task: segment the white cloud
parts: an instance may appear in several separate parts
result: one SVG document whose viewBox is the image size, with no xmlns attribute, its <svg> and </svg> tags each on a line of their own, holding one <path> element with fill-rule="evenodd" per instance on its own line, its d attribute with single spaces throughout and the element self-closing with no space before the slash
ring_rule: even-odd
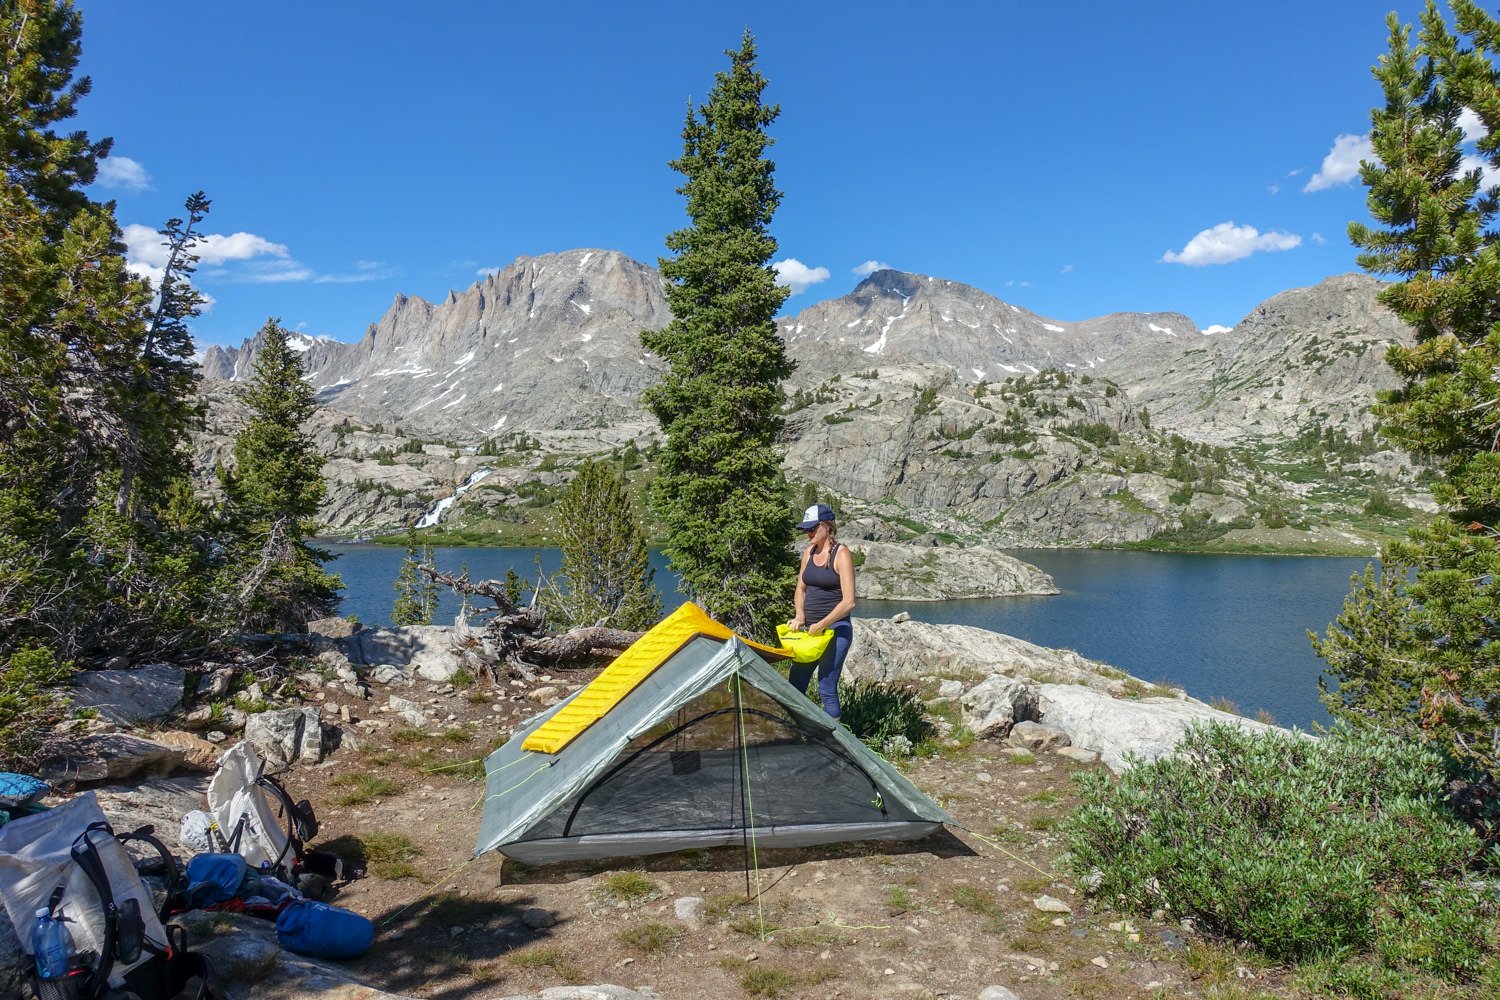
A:
<svg viewBox="0 0 1500 1000">
<path fill-rule="evenodd" d="M 830 277 L 830 271 L 824 267 L 809 268 L 793 257 L 772 264 L 777 273 L 777 284 L 789 287 L 792 295 L 799 294 L 811 286 L 826 280 Z"/>
<path fill-rule="evenodd" d="M 1280 185 L 1276 183 L 1271 183 L 1267 188 L 1269 194 L 1274 195 L 1278 194 L 1281 189 Z"/>
<path fill-rule="evenodd" d="M 1486 128 L 1477 113 L 1465 106 L 1460 113 L 1457 124 L 1462 129 L 1465 142 L 1475 142 L 1486 134 Z"/>
<path fill-rule="evenodd" d="M 1337 136 L 1330 151 L 1325 157 L 1319 170 L 1303 188 L 1303 192 L 1313 192 L 1348 183 L 1357 177 L 1361 160 L 1375 160 L 1375 155 L 1368 135 L 1341 134 Z"/>
<path fill-rule="evenodd" d="M 1319 232 L 1313 232 L 1310 237 L 1311 242 L 1317 245 L 1325 245 L 1327 242 L 1326 238 Z"/>
<path fill-rule="evenodd" d="M 359 283 L 386 279 L 395 276 L 395 269 L 383 262 L 363 260 L 355 262 L 355 272 L 347 274 L 329 274 L 319 275 L 314 279 L 315 283 L 336 283 L 340 284 Z"/>
<path fill-rule="evenodd" d="M 504 268 L 498 267 L 484 267 L 478 269 L 476 272 L 477 276 L 484 277 L 492 276 L 498 274 Z"/>
<path fill-rule="evenodd" d="M 99 161 L 96 182 L 107 188 L 140 191 L 150 188 L 151 182 L 150 175 L 142 164 L 128 157 L 114 155 Z"/>
<path fill-rule="evenodd" d="M 1214 335 L 1228 332 L 1233 328 L 1217 324 L 1212 324 L 1201 331 L 1203 335 Z"/>
<path fill-rule="evenodd" d="M 214 264 L 232 260 L 247 260 L 257 256 L 266 255 L 284 259 L 289 256 L 286 245 L 274 243 L 256 235 L 244 232 L 238 232 L 231 235 L 208 234 L 192 249 L 202 263 Z"/>
<path fill-rule="evenodd" d="M 287 247 L 246 232 L 239 232 L 230 235 L 210 234 L 204 235 L 193 249 L 201 264 L 213 265 L 236 260 L 247 260 L 264 255 L 285 259 L 288 255 Z M 122 235 L 127 247 L 127 258 L 134 265 L 142 265 L 159 269 L 165 266 L 169 254 L 164 239 L 156 229 L 139 224 L 131 224 L 124 227 Z"/>
<path fill-rule="evenodd" d="M 879 270 L 891 269 L 890 265 L 884 262 L 874 259 L 870 259 L 852 269 L 852 273 L 863 278 Z"/>
<path fill-rule="evenodd" d="M 1294 177 L 1298 176 L 1304 172 L 1304 168 L 1298 167 L 1287 172 L 1287 177 Z"/>
<path fill-rule="evenodd" d="M 1480 172 L 1481 178 L 1480 182 L 1482 187 L 1487 188 L 1500 184 L 1500 172 L 1489 165 L 1482 157 L 1470 154 L 1462 157 L 1459 169 L 1461 173 L 1465 173 L 1476 170 Z"/>
<path fill-rule="evenodd" d="M 1294 234 L 1274 231 L 1262 234 L 1253 225 L 1237 226 L 1232 222 L 1224 222 L 1196 234 L 1180 252 L 1166 251 L 1160 262 L 1198 266 L 1227 263 L 1247 257 L 1257 252 L 1270 252 L 1289 250 L 1301 244 L 1301 237 Z"/>
<path fill-rule="evenodd" d="M 1060 270 L 1060 273 L 1064 274 L 1071 273 L 1074 269 L 1074 265 L 1070 263 L 1063 265 Z"/>
<path fill-rule="evenodd" d="M 241 272 L 234 276 L 236 280 L 251 283 L 281 283 L 309 281 L 316 278 L 315 272 L 293 260 L 273 261 L 252 262 Z"/>
</svg>

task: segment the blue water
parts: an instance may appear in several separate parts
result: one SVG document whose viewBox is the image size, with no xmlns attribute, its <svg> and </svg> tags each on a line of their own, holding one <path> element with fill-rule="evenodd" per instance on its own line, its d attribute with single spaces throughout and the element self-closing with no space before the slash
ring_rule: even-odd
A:
<svg viewBox="0 0 1500 1000">
<path fill-rule="evenodd" d="M 1318 699 L 1317 680 L 1324 666 L 1307 643 L 1306 631 L 1322 632 L 1339 612 L 1353 574 L 1363 570 L 1365 559 L 1190 555 L 1081 550 L 1030 550 L 1014 553 L 1050 573 L 1063 593 L 1058 596 L 939 602 L 861 602 L 857 616 L 889 616 L 903 610 L 922 621 L 973 625 L 1019 637 L 1044 646 L 1073 649 L 1150 682 L 1172 681 L 1200 700 L 1226 698 L 1248 716 L 1264 709 L 1283 725 L 1308 726 L 1329 721 Z M 335 545 L 340 557 L 332 566 L 346 583 L 342 612 L 369 624 L 388 624 L 395 596 L 392 585 L 404 552 L 397 547 Z M 539 555 L 543 572 L 555 573 L 561 556 L 557 549 L 440 548 L 433 553 L 439 568 L 455 573 L 466 562 L 471 578 L 503 579 L 508 567 L 535 582 Z M 457 611 L 459 601 L 444 589 L 436 621 L 449 623 Z M 655 554 L 658 585 L 663 591 L 676 584 L 660 553 Z M 669 609 L 681 598 L 674 591 L 663 600 Z"/>
</svg>

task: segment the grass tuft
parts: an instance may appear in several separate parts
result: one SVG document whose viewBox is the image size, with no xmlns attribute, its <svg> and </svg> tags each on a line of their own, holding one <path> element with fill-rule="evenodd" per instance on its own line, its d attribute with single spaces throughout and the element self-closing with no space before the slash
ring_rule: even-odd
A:
<svg viewBox="0 0 1500 1000">
<path fill-rule="evenodd" d="M 681 933 L 674 927 L 665 923 L 653 921 L 621 931 L 618 937 L 622 943 L 652 957 L 663 954 L 681 939 Z"/>
</svg>

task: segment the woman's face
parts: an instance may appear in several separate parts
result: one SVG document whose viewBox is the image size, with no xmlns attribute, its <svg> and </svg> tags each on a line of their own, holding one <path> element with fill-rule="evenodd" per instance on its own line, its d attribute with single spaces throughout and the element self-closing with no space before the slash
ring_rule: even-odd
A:
<svg viewBox="0 0 1500 1000">
<path fill-rule="evenodd" d="M 820 544 L 827 539 L 828 532 L 826 522 L 819 522 L 814 528 L 806 530 L 806 534 L 809 541 L 813 543 Z"/>
</svg>

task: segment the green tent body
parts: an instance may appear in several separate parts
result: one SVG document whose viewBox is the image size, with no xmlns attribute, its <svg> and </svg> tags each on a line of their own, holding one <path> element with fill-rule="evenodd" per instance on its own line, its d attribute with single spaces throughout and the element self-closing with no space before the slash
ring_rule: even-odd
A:
<svg viewBox="0 0 1500 1000">
<path fill-rule="evenodd" d="M 633 682 L 626 692 L 552 753 L 524 747 L 529 737 L 587 692 L 593 684 L 521 725 L 509 742 L 487 757 L 485 809 L 475 854 L 494 849 L 522 863 L 537 865 L 567 860 L 652 854 L 719 846 L 796 847 L 843 841 L 919 839 L 955 821 L 910 781 L 794 689 L 764 655 L 734 636 L 721 638 L 699 632 L 670 642 L 672 651 Z"/>
</svg>

